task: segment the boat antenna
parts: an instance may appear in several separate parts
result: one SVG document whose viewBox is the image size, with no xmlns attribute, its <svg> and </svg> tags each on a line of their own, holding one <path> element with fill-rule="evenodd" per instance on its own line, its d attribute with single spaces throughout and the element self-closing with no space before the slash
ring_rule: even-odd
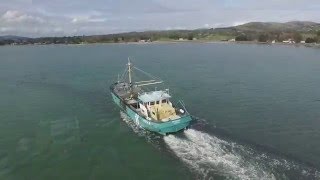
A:
<svg viewBox="0 0 320 180">
<path fill-rule="evenodd" d="M 128 56 L 128 65 L 127 63 L 128 67 L 128 71 L 129 81 L 130 87 L 132 84 L 131 71 L 131 67 L 132 65 L 130 61 L 130 59 Z"/>
</svg>

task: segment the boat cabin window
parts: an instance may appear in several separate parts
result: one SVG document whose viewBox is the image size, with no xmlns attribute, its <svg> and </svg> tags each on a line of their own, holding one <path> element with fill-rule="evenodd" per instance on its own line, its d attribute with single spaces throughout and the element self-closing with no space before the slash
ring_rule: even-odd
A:
<svg viewBox="0 0 320 180">
<path fill-rule="evenodd" d="M 156 104 L 159 104 L 159 101 L 156 101 Z"/>
<path fill-rule="evenodd" d="M 150 105 L 154 105 L 156 103 L 154 102 L 150 102 Z"/>
<path fill-rule="evenodd" d="M 163 98 L 162 103 L 167 103 L 167 101 L 168 100 L 164 99 Z"/>
<path fill-rule="evenodd" d="M 138 103 L 134 103 L 130 105 L 132 105 L 132 108 L 133 106 L 136 110 L 137 109 L 139 108 L 139 104 Z"/>
</svg>

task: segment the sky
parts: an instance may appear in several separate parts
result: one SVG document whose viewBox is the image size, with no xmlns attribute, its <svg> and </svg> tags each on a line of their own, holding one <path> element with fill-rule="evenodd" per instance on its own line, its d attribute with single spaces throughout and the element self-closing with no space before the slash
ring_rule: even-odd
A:
<svg viewBox="0 0 320 180">
<path fill-rule="evenodd" d="M 320 0 L 266 0 L 262 1 L 258 0 L 0 0 L 0 35 L 14 35 L 31 37 L 89 35 L 117 33 L 135 31 L 158 30 L 187 29 L 210 28 L 232 26 L 254 21 L 260 21 L 285 22 L 298 20 L 320 22 Z"/>
</svg>

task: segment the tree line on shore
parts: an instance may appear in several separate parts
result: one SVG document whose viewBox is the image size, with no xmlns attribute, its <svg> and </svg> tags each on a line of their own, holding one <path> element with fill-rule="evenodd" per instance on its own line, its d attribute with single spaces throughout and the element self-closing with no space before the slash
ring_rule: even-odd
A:
<svg viewBox="0 0 320 180">
<path fill-rule="evenodd" d="M 99 35 L 86 36 L 58 37 L 22 38 L 24 37 L 4 38 L 0 38 L 0 45 L 14 44 L 72 44 L 95 43 L 114 43 L 139 42 L 162 41 L 187 40 L 219 41 L 253 41 L 266 43 L 269 42 L 281 42 L 291 40 L 292 42 L 299 43 L 303 41 L 306 43 L 320 43 L 320 24 L 311 22 L 299 22 L 280 23 L 268 23 L 254 22 L 232 27 L 189 30 L 177 30 L 157 31 L 135 32 L 121 33 L 117 34 Z"/>
<path fill-rule="evenodd" d="M 318 31 L 313 33 L 303 34 L 305 33 L 293 32 L 288 33 L 278 32 L 267 32 L 256 34 L 247 34 L 243 33 L 235 37 L 235 41 L 251 41 L 266 42 L 270 42 L 274 41 L 277 42 L 281 42 L 289 40 L 295 41 L 293 42 L 298 43 L 304 42 L 307 43 L 320 43 L 320 30 Z"/>
<path fill-rule="evenodd" d="M 144 42 L 163 40 L 176 40 L 180 39 L 193 40 L 196 33 L 191 30 L 177 30 L 173 31 L 158 31 L 136 32 L 132 32 L 115 34 L 101 35 L 84 36 L 56 37 L 51 37 L 29 38 L 23 38 L 19 39 L 19 38 L 10 39 L 10 38 L 3 39 L 2 40 L 0 36 L 0 45 L 15 44 L 71 44 L 94 43 L 119 43 L 146 41 Z"/>
</svg>

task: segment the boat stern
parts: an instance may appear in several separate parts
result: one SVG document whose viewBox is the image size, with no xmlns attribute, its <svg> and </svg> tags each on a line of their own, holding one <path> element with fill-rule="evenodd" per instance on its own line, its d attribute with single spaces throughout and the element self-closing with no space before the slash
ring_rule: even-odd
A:
<svg viewBox="0 0 320 180">
<path fill-rule="evenodd" d="M 178 132 L 179 131 L 186 129 L 190 124 L 192 120 L 192 119 L 191 115 L 187 115 L 183 116 L 178 119 L 169 121 L 159 124 L 158 131 L 156 131 L 160 134 L 165 135 Z"/>
</svg>

